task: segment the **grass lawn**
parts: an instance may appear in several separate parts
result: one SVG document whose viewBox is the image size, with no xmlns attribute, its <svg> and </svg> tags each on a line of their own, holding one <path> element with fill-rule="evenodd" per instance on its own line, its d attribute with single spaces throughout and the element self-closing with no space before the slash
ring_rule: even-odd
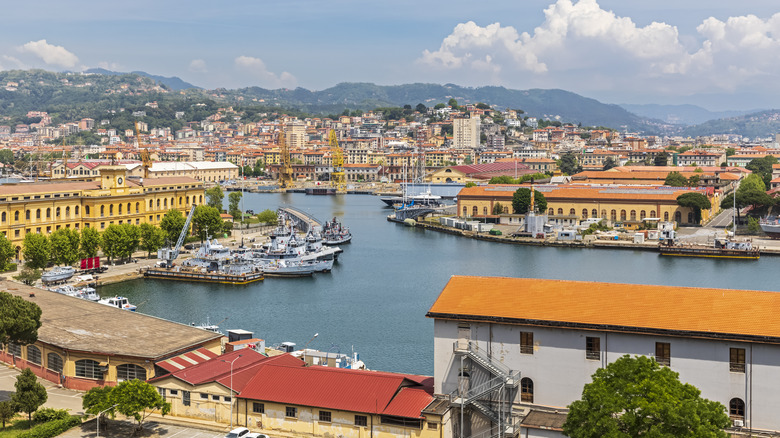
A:
<svg viewBox="0 0 780 438">
<path fill-rule="evenodd" d="M 0 429 L 0 438 L 14 438 L 23 432 L 30 430 L 30 426 L 29 421 L 20 416 L 17 416 L 8 423 L 7 422 L 5 428 Z"/>
</svg>

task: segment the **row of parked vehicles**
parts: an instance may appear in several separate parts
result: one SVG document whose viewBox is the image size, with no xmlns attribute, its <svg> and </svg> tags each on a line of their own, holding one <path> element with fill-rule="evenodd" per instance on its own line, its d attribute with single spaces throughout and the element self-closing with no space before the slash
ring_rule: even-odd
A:
<svg viewBox="0 0 780 438">
<path fill-rule="evenodd" d="M 248 428 L 244 427 L 239 427 L 230 431 L 224 438 L 269 438 L 269 436 L 264 434 L 250 432 Z"/>
</svg>

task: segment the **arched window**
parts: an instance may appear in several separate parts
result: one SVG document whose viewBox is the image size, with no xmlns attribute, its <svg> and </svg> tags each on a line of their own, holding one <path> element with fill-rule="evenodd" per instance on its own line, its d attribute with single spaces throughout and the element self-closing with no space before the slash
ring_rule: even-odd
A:
<svg viewBox="0 0 780 438">
<path fill-rule="evenodd" d="M 46 217 L 47 219 L 51 218 L 51 208 L 47 208 L 46 211 Z"/>
<path fill-rule="evenodd" d="M 505 214 L 509 214 L 509 210 L 508 206 L 504 206 L 503 209 L 503 213 Z"/>
<path fill-rule="evenodd" d="M 487 216 L 486 215 L 488 214 L 488 210 L 487 207 L 483 207 L 483 215 Z"/>
<path fill-rule="evenodd" d="M 694 217 L 693 212 L 688 212 L 687 219 L 688 223 L 693 223 L 694 221 Z"/>
<path fill-rule="evenodd" d="M 66 206 L 65 210 L 65 214 L 66 218 L 69 218 L 70 216 L 70 206 Z"/>
<path fill-rule="evenodd" d="M 607 217 L 607 211 L 604 209 L 602 209 L 601 212 L 601 218 L 606 219 Z"/>
<path fill-rule="evenodd" d="M 592 209 L 591 213 L 591 217 L 596 218 L 598 217 L 598 213 L 597 209 Z"/>
<path fill-rule="evenodd" d="M 114 212 L 114 206 L 115 205 L 111 204 L 109 206 L 109 215 L 112 216 L 113 216 Z"/>
<path fill-rule="evenodd" d="M 625 210 L 621 210 L 620 215 L 620 220 L 622 221 L 626 221 L 627 215 Z"/>
<path fill-rule="evenodd" d="M 83 359 L 75 362 L 75 371 L 76 377 L 86 378 L 91 379 L 103 379 L 103 371 L 98 362 L 93 360 Z"/>
<path fill-rule="evenodd" d="M 574 208 L 571 208 L 569 212 L 569 215 L 573 216 L 576 215 L 576 212 Z"/>
<path fill-rule="evenodd" d="M 203 195 L 199 195 L 199 199 L 198 203 L 201 204 L 203 203 Z"/>
<path fill-rule="evenodd" d="M 657 216 L 656 217 L 656 212 L 653 210 L 652 209 L 649 213 L 649 217 L 652 218 L 656 218 Z"/>
<path fill-rule="evenodd" d="M 646 212 L 643 210 L 641 210 L 640 213 L 639 219 L 642 220 L 644 220 L 646 216 Z"/>
<path fill-rule="evenodd" d="M 149 202 L 149 209 L 153 209 L 153 200 L 150 199 Z"/>
<path fill-rule="evenodd" d="M 682 215 L 680 211 L 676 211 L 675 214 L 675 220 L 678 224 L 680 223 L 682 219 Z"/>
<path fill-rule="evenodd" d="M 26 210 L 25 212 L 25 216 L 26 220 L 30 220 L 31 218 L 31 210 Z"/>
<path fill-rule="evenodd" d="M 583 208 L 581 218 L 583 219 L 587 219 L 588 217 L 588 210 Z"/>
<path fill-rule="evenodd" d="M 118 382 L 135 379 L 142 380 L 146 380 L 146 370 L 138 365 L 132 364 L 121 364 L 116 367 L 117 373 L 117 380 Z"/>
<path fill-rule="evenodd" d="M 529 378 L 526 377 L 521 379 L 521 402 L 529 403 L 533 403 L 534 388 L 533 381 Z"/>
<path fill-rule="evenodd" d="M 2 212 L 0 219 L 3 223 L 4 222 L 7 220 L 7 216 L 6 212 Z"/>
<path fill-rule="evenodd" d="M 135 212 L 138 213 L 140 212 L 140 203 L 138 202 L 136 202 L 135 207 Z"/>
<path fill-rule="evenodd" d="M 61 215 L 61 207 L 57 207 L 56 210 L 55 216 L 58 217 L 62 216 Z"/>
<path fill-rule="evenodd" d="M 617 219 L 617 213 L 615 209 L 611 210 L 611 214 L 610 215 L 611 221 L 615 222 Z"/>
<path fill-rule="evenodd" d="M 122 215 L 122 209 L 123 207 L 121 203 L 119 204 L 118 205 L 118 214 L 121 215 Z"/>
<path fill-rule="evenodd" d="M 105 205 L 101 205 L 100 208 L 100 215 L 102 218 L 105 214 Z"/>
<path fill-rule="evenodd" d="M 129 201 L 127 204 L 127 211 L 126 209 L 127 214 L 130 214 L 131 212 L 131 204 Z"/>
<path fill-rule="evenodd" d="M 12 342 L 8 342 L 8 353 L 12 355 L 17 357 L 21 357 L 22 355 L 21 345 Z"/>
<path fill-rule="evenodd" d="M 38 209 L 36 211 L 36 219 L 41 219 L 41 211 L 42 210 Z"/>
<path fill-rule="evenodd" d="M 156 205 L 157 203 L 157 209 L 160 209 L 161 203 L 160 199 L 157 199 Z"/>
<path fill-rule="evenodd" d="M 190 204 L 190 196 L 187 196 L 186 199 L 186 205 L 189 206 Z"/>
<path fill-rule="evenodd" d="M 669 212 L 664 212 L 664 221 L 669 221 Z"/>
<path fill-rule="evenodd" d="M 43 364 L 42 363 L 41 350 L 37 346 L 31 345 L 27 345 L 27 361 L 39 365 Z"/>
<path fill-rule="evenodd" d="M 170 200 L 170 205 L 172 209 L 175 205 L 175 198 L 171 197 Z"/>
<path fill-rule="evenodd" d="M 563 210 L 562 208 L 558 208 L 557 213 L 559 215 L 563 215 Z"/>
<path fill-rule="evenodd" d="M 744 419 L 745 413 L 745 406 L 744 401 L 739 398 L 732 398 L 729 403 L 729 416 L 733 419 Z"/>
<path fill-rule="evenodd" d="M 553 208 L 549 208 L 548 213 L 548 215 L 554 215 L 554 210 Z"/>
<path fill-rule="evenodd" d="M 19 211 L 15 211 L 17 212 L 14 212 L 14 218 L 15 222 L 18 222 L 19 220 Z"/>
<path fill-rule="evenodd" d="M 465 206 L 464 205 L 462 209 L 463 211 L 463 217 L 467 217 L 467 207 Z"/>
<path fill-rule="evenodd" d="M 166 197 L 163 201 L 163 207 L 167 209 L 168 203 L 168 201 Z"/>
<path fill-rule="evenodd" d="M 62 357 L 55 353 L 49 353 L 47 356 L 47 367 L 48 369 L 58 373 L 62 373 L 63 369 L 63 362 Z"/>
<path fill-rule="evenodd" d="M 631 210 L 630 213 L 630 217 L 631 221 L 636 221 L 636 212 L 635 210 Z"/>
<path fill-rule="evenodd" d="M 477 206 L 473 206 L 472 212 L 472 216 L 476 216 L 478 213 L 478 208 Z"/>
<path fill-rule="evenodd" d="M 85 206 L 85 216 L 88 217 L 89 217 L 90 213 L 90 208 L 89 206 Z M 78 212 L 77 213 L 78 215 Z"/>
<path fill-rule="evenodd" d="M 180 196 L 179 199 L 179 206 L 182 206 L 183 202 L 183 197 Z"/>
</svg>

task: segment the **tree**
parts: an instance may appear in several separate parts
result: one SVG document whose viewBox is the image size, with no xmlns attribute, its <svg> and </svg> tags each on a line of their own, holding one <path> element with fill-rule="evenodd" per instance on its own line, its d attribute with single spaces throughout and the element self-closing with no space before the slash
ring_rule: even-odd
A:
<svg viewBox="0 0 780 438">
<path fill-rule="evenodd" d="M 67 228 L 61 228 L 52 233 L 50 238 L 51 244 L 51 257 L 55 264 L 71 265 L 78 260 L 79 254 L 80 237 L 78 231 Z"/>
<path fill-rule="evenodd" d="M 452 98 L 448 101 L 448 106 L 453 107 L 451 108 L 457 109 L 458 107 L 458 103 L 456 99 Z"/>
<path fill-rule="evenodd" d="M 33 344 L 37 339 L 38 329 L 41 325 L 41 309 L 37 304 L 25 300 L 20 297 L 12 295 L 8 292 L 0 291 L 0 344 L 6 345 L 10 342 L 21 345 Z"/>
<path fill-rule="evenodd" d="M 728 157 L 732 156 L 736 154 L 736 149 L 731 147 L 727 147 L 725 153 L 726 151 L 726 156 Z"/>
<path fill-rule="evenodd" d="M 469 182 L 467 182 L 464 187 L 467 188 L 474 187 L 478 185 L 475 182 L 471 181 Z"/>
<path fill-rule="evenodd" d="M 661 367 L 655 360 L 642 356 L 633 358 L 627 355 L 599 370 L 592 376 L 592 382 L 585 385 L 582 394 L 582 398 L 569 405 L 569 412 L 563 427 L 564 435 L 574 438 L 592 438 L 601 437 L 626 438 L 643 436 L 652 437 L 700 437 L 725 438 L 729 436 L 722 430 L 730 424 L 724 405 L 702 398 L 700 390 L 692 385 L 680 382 L 679 374 L 666 367 Z"/>
<path fill-rule="evenodd" d="M 103 253 L 107 258 L 109 263 L 113 258 L 117 257 L 120 251 L 122 235 L 121 231 L 118 225 L 111 223 L 101 235 L 101 246 Z"/>
<path fill-rule="evenodd" d="M 653 161 L 654 166 L 662 167 L 668 165 L 668 160 L 669 156 L 667 152 L 663 152 L 656 154 L 656 155 Z"/>
<path fill-rule="evenodd" d="M 2 422 L 2 428 L 5 428 L 7 422 L 11 420 L 16 414 L 18 412 L 13 402 L 9 400 L 0 402 L 0 419 Z"/>
<path fill-rule="evenodd" d="M 604 161 L 603 170 L 608 170 L 618 166 L 618 165 L 612 157 L 607 157 Z"/>
<path fill-rule="evenodd" d="M 220 211 L 217 208 L 206 205 L 197 206 L 192 219 L 193 232 L 199 236 L 201 241 L 212 237 L 224 229 L 224 225 L 220 215 L 221 215 Z"/>
<path fill-rule="evenodd" d="M 674 187 L 686 187 L 688 184 L 688 180 L 680 172 L 676 171 L 672 171 L 665 177 L 664 185 Z"/>
<path fill-rule="evenodd" d="M 439 109 L 445 108 L 446 105 L 443 103 L 437 103 L 436 105 L 435 103 L 434 109 L 438 110 Z"/>
<path fill-rule="evenodd" d="M 258 214 L 258 220 L 263 223 L 270 224 L 275 224 L 278 220 L 276 212 L 270 209 L 266 209 Z"/>
<path fill-rule="evenodd" d="M 426 113 L 427 111 L 427 107 L 422 103 L 418 103 L 415 108 L 416 111 L 420 113 Z"/>
<path fill-rule="evenodd" d="M 40 279 L 42 275 L 41 271 L 37 269 L 33 269 L 28 266 L 24 266 L 21 271 L 19 275 L 12 277 L 26 285 L 31 286 L 38 280 Z"/>
<path fill-rule="evenodd" d="M 142 429 L 144 420 L 151 414 L 153 410 L 159 410 L 163 416 L 169 413 L 171 408 L 171 404 L 165 401 L 155 387 L 143 381 L 136 379 L 125 380 L 112 389 L 110 396 L 111 403 L 116 405 L 116 411 L 126 416 L 136 418 L 138 430 Z"/>
<path fill-rule="evenodd" d="M 81 257 L 86 258 L 96 257 L 99 246 L 101 241 L 100 234 L 97 229 L 91 227 L 87 227 L 82 230 L 80 238 L 80 246 L 79 251 Z"/>
<path fill-rule="evenodd" d="M 215 208 L 221 212 L 222 209 L 224 194 L 220 186 L 217 185 L 205 191 L 207 198 L 207 205 Z"/>
<path fill-rule="evenodd" d="M 85 393 L 82 399 L 82 406 L 86 414 L 98 415 L 102 412 L 107 416 L 113 418 L 117 409 L 111 398 L 113 387 L 106 386 L 104 387 L 94 387 Z M 101 416 L 97 421 L 102 421 L 103 417 Z"/>
<path fill-rule="evenodd" d="M 500 202 L 496 202 L 493 207 L 492 212 L 493 215 L 498 215 L 503 214 L 503 206 Z"/>
<path fill-rule="evenodd" d="M 4 271 L 8 269 L 10 261 L 15 255 L 15 250 L 12 243 L 6 238 L 4 234 L 0 233 L 0 271 Z"/>
<path fill-rule="evenodd" d="M 51 244 L 49 240 L 45 235 L 36 233 L 26 233 L 23 243 L 23 255 L 26 261 L 26 265 L 33 269 L 41 269 L 46 267 L 49 261 L 51 252 Z"/>
<path fill-rule="evenodd" d="M 165 240 L 167 236 L 166 232 L 159 228 L 149 223 L 142 223 L 139 228 L 141 241 L 141 249 L 147 252 L 149 259 L 151 254 L 159 249 L 165 244 Z"/>
<path fill-rule="evenodd" d="M 513 210 L 515 214 L 525 214 L 529 211 L 531 202 L 531 190 L 528 188 L 518 188 L 513 195 L 512 204 Z M 534 190 L 534 197 L 535 211 L 542 212 L 546 210 L 547 206 L 547 202 L 544 196 L 541 192 Z"/>
<path fill-rule="evenodd" d="M 140 231 L 138 226 L 128 223 L 119 225 L 120 230 L 120 234 L 122 238 L 118 247 L 118 256 L 129 260 L 140 244 Z"/>
<path fill-rule="evenodd" d="M 772 178 L 772 165 L 778 163 L 778 160 L 774 156 L 768 155 L 762 158 L 757 158 L 750 161 L 745 167 L 761 177 L 763 180 L 765 187 L 770 187 Z"/>
<path fill-rule="evenodd" d="M 578 163 L 577 158 L 575 154 L 571 152 L 567 152 L 561 156 L 561 157 L 558 161 L 558 165 L 561 172 L 567 175 L 572 175 L 578 173 L 582 171 L 582 167 Z"/>
<path fill-rule="evenodd" d="M 506 175 L 502 175 L 500 176 L 493 177 L 489 180 L 488 184 L 516 184 L 518 180 L 516 180 L 510 176 Z"/>
<path fill-rule="evenodd" d="M 160 223 L 160 228 L 165 232 L 167 241 L 169 245 L 173 245 L 177 241 L 186 221 L 186 219 L 180 211 L 176 209 L 170 209 L 164 216 Z"/>
<path fill-rule="evenodd" d="M 677 202 L 679 206 L 693 209 L 694 215 L 694 223 L 698 224 L 701 220 L 701 209 L 710 209 L 712 206 L 710 200 L 703 194 L 696 192 L 688 192 L 677 197 Z"/>
<path fill-rule="evenodd" d="M 12 164 L 15 160 L 13 152 L 10 148 L 5 148 L 1 150 L 0 151 L 0 163 L 7 164 Z"/>
<path fill-rule="evenodd" d="M 17 376 L 15 385 L 16 391 L 12 396 L 12 401 L 20 411 L 28 414 L 28 420 L 31 421 L 32 413 L 47 401 L 48 397 L 47 391 L 43 385 L 37 382 L 37 378 L 30 368 L 26 368 Z"/>
<path fill-rule="evenodd" d="M 231 192 L 228 197 L 229 199 L 229 214 L 233 216 L 234 220 L 243 220 L 242 213 L 239 208 L 239 204 L 242 197 L 242 192 Z"/>
</svg>

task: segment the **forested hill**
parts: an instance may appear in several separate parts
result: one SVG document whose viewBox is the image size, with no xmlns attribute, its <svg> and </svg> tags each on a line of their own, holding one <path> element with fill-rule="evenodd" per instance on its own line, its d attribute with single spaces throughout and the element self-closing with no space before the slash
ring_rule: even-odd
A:
<svg viewBox="0 0 780 438">
<path fill-rule="evenodd" d="M 711 120 L 701 124 L 687 127 L 681 131 L 681 135 L 690 136 L 710 135 L 715 134 L 737 134 L 749 137 L 764 137 L 773 136 L 780 132 L 780 110 L 766 110 L 742 116 Z"/>
</svg>

